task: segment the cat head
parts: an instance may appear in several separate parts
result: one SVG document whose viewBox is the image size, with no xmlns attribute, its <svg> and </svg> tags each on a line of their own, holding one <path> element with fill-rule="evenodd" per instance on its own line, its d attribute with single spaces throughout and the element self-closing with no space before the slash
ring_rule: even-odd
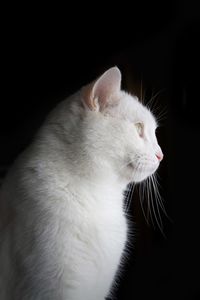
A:
<svg viewBox="0 0 200 300">
<path fill-rule="evenodd" d="M 91 153 L 98 163 L 113 169 L 119 176 L 129 182 L 139 182 L 145 179 L 156 171 L 163 157 L 163 154 L 157 140 L 155 132 L 157 125 L 155 118 L 148 108 L 143 105 L 137 98 L 121 90 L 121 75 L 120 71 L 117 67 L 113 67 L 105 72 L 105 73 L 92 83 L 82 88 L 81 93 L 82 102 L 84 107 L 85 141 L 86 145 L 89 145 Z"/>
</svg>

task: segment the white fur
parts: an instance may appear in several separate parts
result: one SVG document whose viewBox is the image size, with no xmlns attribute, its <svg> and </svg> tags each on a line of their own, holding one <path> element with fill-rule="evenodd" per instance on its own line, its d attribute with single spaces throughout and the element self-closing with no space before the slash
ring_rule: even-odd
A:
<svg viewBox="0 0 200 300">
<path fill-rule="evenodd" d="M 151 113 L 134 97 L 124 92 L 119 90 L 120 74 L 118 68 L 112 68 L 100 77 L 101 85 L 95 84 L 95 91 L 91 85 L 85 94 L 83 90 L 70 97 L 59 105 L 49 116 L 30 146 L 17 160 L 7 176 L 0 194 L 1 203 L 0 242 L 0 300 L 103 300 L 108 295 L 120 264 L 127 239 L 127 223 L 123 209 L 123 193 L 129 181 L 141 181 L 154 172 L 160 164 L 155 154 L 160 151 L 155 134 L 156 123 Z M 135 123 L 142 122 L 144 127 L 143 137 L 139 136 Z M 109 88 L 105 87 L 107 79 L 113 89 L 109 96 Z M 101 90 L 99 95 L 92 95 Z M 113 91 L 116 82 L 116 93 Z M 94 102 L 90 95 L 95 97 Z M 102 94 L 105 99 L 100 99 Z"/>
</svg>

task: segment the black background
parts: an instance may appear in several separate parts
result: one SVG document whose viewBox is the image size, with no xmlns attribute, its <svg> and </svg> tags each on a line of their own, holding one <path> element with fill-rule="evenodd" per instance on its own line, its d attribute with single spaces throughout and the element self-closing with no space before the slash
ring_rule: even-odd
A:
<svg viewBox="0 0 200 300">
<path fill-rule="evenodd" d="M 121 3 L 94 3 L 87 6 L 76 3 L 70 3 L 69 7 L 55 7 L 53 3 L 45 7 L 26 6 L 7 7 L 4 14 L 2 43 L 2 79 L 0 119 L 0 169 L 2 178 L 11 163 L 30 141 L 49 111 L 61 100 L 98 76 L 109 67 L 116 65 L 121 69 L 123 78 L 122 86 L 132 92 L 136 91 L 141 81 L 147 97 L 153 92 L 163 91 L 157 99 L 161 108 L 167 106 L 168 114 L 158 134 L 165 157 L 160 169 L 162 193 L 167 211 L 174 222 L 170 222 L 163 214 L 165 239 L 158 229 L 146 224 L 140 208 L 137 193 L 133 199 L 130 211 L 136 224 L 137 231 L 131 256 L 123 274 L 117 292 L 116 299 L 197 299 L 199 294 L 199 276 L 200 264 L 199 227 L 200 223 L 199 212 L 199 129 L 199 64 L 200 60 L 198 3 L 190 1 L 151 1 L 147 3 L 134 1 L 129 4 Z"/>
</svg>

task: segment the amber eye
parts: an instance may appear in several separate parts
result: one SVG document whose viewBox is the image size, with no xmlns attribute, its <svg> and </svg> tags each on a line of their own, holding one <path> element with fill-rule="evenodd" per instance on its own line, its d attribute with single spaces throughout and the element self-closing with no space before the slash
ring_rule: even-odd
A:
<svg viewBox="0 0 200 300">
<path fill-rule="evenodd" d="M 137 130 L 140 137 L 144 136 L 143 135 L 143 124 L 139 122 L 134 124 L 136 125 L 135 126 Z"/>
</svg>

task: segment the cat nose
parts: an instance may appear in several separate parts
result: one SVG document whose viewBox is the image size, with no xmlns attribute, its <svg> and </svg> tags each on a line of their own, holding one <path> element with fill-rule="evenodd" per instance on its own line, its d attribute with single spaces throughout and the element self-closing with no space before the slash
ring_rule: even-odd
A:
<svg viewBox="0 0 200 300">
<path fill-rule="evenodd" d="M 160 151 L 156 153 L 156 156 L 159 161 L 162 161 L 164 155 L 163 155 L 162 151 Z"/>
</svg>

